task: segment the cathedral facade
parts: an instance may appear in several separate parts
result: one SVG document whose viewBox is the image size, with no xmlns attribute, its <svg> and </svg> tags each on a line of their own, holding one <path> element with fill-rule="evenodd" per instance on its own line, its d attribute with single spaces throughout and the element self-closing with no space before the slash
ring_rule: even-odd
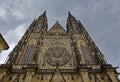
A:
<svg viewBox="0 0 120 82">
<path fill-rule="evenodd" d="M 106 63 L 104 56 L 100 51 L 93 41 L 80 21 L 78 21 L 69 11 L 67 21 L 66 30 L 60 25 L 58 21 L 54 24 L 50 30 L 48 30 L 48 25 L 47 21 L 46 12 L 44 12 L 41 16 L 40 15 L 36 21 L 35 19 L 26 31 L 22 38 L 18 43 L 13 50 L 9 55 L 9 57 L 8 61 L 0 66 L 0 82 L 119 82 L 118 75 L 118 74 L 115 67 L 114 67 L 110 64 Z"/>
</svg>

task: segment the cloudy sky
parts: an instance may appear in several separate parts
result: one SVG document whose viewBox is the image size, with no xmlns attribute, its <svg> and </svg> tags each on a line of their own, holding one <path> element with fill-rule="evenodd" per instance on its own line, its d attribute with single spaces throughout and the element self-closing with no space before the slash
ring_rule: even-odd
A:
<svg viewBox="0 0 120 82">
<path fill-rule="evenodd" d="M 103 54 L 104 54 L 106 58 L 108 63 L 112 64 L 114 66 L 120 66 L 120 0 L 0 0 L 0 32 L 3 36 L 9 45 L 10 46 L 9 50 L 5 51 L 3 51 L 0 55 L 0 63 L 4 63 L 4 62 L 7 57 L 7 56 L 9 53 L 14 47 L 23 35 L 26 30 L 33 20 L 35 19 L 44 12 L 45 9 L 47 11 L 48 23 L 49 28 L 54 24 L 57 19 L 65 29 L 66 25 L 66 23 L 68 12 L 69 11 L 79 20 L 80 20 L 84 26 L 87 30 L 90 35 L 100 49 Z M 120 68 L 118 70 L 120 73 Z"/>
</svg>

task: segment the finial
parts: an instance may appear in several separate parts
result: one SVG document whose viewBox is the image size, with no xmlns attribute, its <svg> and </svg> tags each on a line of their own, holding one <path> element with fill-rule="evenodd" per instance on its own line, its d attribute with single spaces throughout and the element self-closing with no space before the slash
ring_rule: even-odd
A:
<svg viewBox="0 0 120 82">
<path fill-rule="evenodd" d="M 45 17 L 46 15 L 46 9 L 43 14 Z"/>
<path fill-rule="evenodd" d="M 59 23 L 57 19 L 56 23 Z"/>
<path fill-rule="evenodd" d="M 73 15 L 69 12 L 71 11 L 68 11 L 68 15 L 69 17 Z"/>
<path fill-rule="evenodd" d="M 55 24 L 55 25 L 58 24 L 60 25 L 59 21 L 57 20 Z"/>
<path fill-rule="evenodd" d="M 68 12 L 68 19 L 72 18 L 76 19 L 70 12 L 69 10 Z"/>
<path fill-rule="evenodd" d="M 41 17 L 45 17 L 46 19 L 46 10 L 45 10 L 42 15 L 41 15 L 37 18 L 40 19 Z"/>
</svg>

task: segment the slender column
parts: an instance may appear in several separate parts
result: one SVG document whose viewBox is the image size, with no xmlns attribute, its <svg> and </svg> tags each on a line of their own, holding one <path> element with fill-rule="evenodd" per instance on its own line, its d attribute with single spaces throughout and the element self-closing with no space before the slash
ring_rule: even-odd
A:
<svg viewBox="0 0 120 82">
<path fill-rule="evenodd" d="M 100 82 L 104 82 L 101 78 L 100 74 L 98 74 L 97 77 L 98 78 Z"/>
<path fill-rule="evenodd" d="M 88 72 L 87 71 L 89 70 L 85 69 L 81 69 L 80 72 L 81 70 L 81 74 L 84 82 L 90 82 L 90 80 L 88 76 Z"/>
<path fill-rule="evenodd" d="M 23 82 L 24 73 L 23 75 L 22 73 L 19 77 L 19 82 Z"/>
<path fill-rule="evenodd" d="M 12 79 L 8 82 L 13 82 L 17 80 L 18 76 L 19 75 L 16 74 L 12 75 Z"/>
<path fill-rule="evenodd" d="M 29 72 L 31 71 L 27 72 L 25 79 L 25 82 L 31 82 L 32 78 L 32 74 L 33 76 L 34 72 Z"/>
<path fill-rule="evenodd" d="M 77 77 L 73 82 L 83 82 L 83 80 L 80 70 Z"/>
<path fill-rule="evenodd" d="M 0 71 L 0 81 L 5 74 L 6 76 L 6 72 L 4 71 L 2 71 L 4 72 Z"/>
<path fill-rule="evenodd" d="M 90 82 L 94 82 L 95 79 L 94 74 L 91 74 L 90 77 L 91 77 Z"/>
<path fill-rule="evenodd" d="M 0 72 L 0 82 L 2 80 L 3 76 L 5 76 L 7 72 L 7 70 L 5 69 L 1 69 Z"/>
<path fill-rule="evenodd" d="M 107 71 L 107 73 L 112 81 L 113 82 L 118 82 L 117 78 L 115 76 L 115 72 L 114 74 L 113 70 L 110 69 L 105 71 Z"/>
</svg>

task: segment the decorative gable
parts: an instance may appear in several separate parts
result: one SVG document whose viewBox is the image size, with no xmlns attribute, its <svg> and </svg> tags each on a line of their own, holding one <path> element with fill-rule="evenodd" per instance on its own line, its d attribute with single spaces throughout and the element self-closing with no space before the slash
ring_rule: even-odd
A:
<svg viewBox="0 0 120 82">
<path fill-rule="evenodd" d="M 53 35 L 61 35 L 66 34 L 66 32 L 62 26 L 60 25 L 58 21 L 56 21 L 56 22 L 48 32 L 48 34 Z"/>
</svg>

